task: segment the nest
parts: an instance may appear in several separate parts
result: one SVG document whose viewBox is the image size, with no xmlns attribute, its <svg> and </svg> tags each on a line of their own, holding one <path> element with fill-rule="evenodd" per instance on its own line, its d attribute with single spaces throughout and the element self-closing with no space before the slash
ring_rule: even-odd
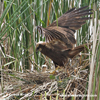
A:
<svg viewBox="0 0 100 100">
<path fill-rule="evenodd" d="M 21 100 L 29 99 L 36 100 L 72 100 L 72 98 L 76 98 L 76 100 L 79 100 L 84 98 L 86 97 L 82 96 L 87 94 L 87 89 L 89 69 L 89 60 L 84 60 L 86 59 L 81 57 L 83 56 L 78 56 L 71 60 L 70 62 L 70 59 L 69 62 L 66 66 L 65 68 L 59 69 L 58 70 L 55 75 L 51 75 L 48 71 L 44 72 L 39 72 L 35 71 L 33 72 L 29 70 L 25 70 L 23 73 L 8 69 L 7 70 L 3 70 L 3 68 L 0 72 L 1 72 L 1 89 L 2 93 L 0 95 L 1 99 L 7 98 L 5 99 L 9 100 L 13 100 L 11 99 L 18 100 L 18 99 Z M 76 96 L 76 97 L 74 96 L 75 94 Z M 66 72 L 65 70 L 66 68 Z"/>
</svg>

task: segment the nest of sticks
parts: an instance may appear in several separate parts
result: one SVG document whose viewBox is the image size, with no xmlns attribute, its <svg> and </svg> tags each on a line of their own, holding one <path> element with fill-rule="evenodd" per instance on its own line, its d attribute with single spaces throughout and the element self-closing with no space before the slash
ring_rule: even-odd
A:
<svg viewBox="0 0 100 100">
<path fill-rule="evenodd" d="M 86 57 L 78 56 L 74 58 L 66 65 L 66 73 L 65 70 L 64 72 L 65 68 L 59 69 L 58 70 L 55 75 L 51 75 L 48 71 L 44 72 L 41 72 L 26 70 L 22 73 L 23 72 L 18 72 L 13 70 L 7 69 L 8 70 L 2 69 L 0 72 L 1 77 L 0 75 L 1 83 L 1 89 L 2 93 L 0 94 L 0 98 L 2 99 L 6 98 L 8 100 L 12 100 L 12 99 L 16 100 L 20 99 L 19 100 L 31 99 L 29 100 L 73 100 L 71 99 L 75 97 L 71 95 L 78 95 L 80 96 L 76 97 L 75 96 L 76 100 L 80 100 L 84 98 L 84 97 L 81 96 L 87 94 L 87 89 L 89 70 L 89 62 L 88 58 L 86 61 Z"/>
</svg>

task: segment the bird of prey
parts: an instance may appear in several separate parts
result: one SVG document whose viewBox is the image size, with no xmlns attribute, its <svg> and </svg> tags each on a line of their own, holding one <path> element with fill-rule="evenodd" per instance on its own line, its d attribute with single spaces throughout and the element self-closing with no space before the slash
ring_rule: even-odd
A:
<svg viewBox="0 0 100 100">
<path fill-rule="evenodd" d="M 91 19 L 90 15 L 93 14 L 92 9 L 86 9 L 89 7 L 87 6 L 79 8 L 78 9 L 74 8 L 71 9 L 65 13 L 51 24 L 48 27 L 44 28 L 40 26 L 37 27 L 38 31 L 45 36 L 46 41 L 44 42 L 38 42 L 36 45 L 36 51 L 39 51 L 48 57 L 54 62 L 55 66 L 55 67 L 60 66 L 65 66 L 66 63 L 67 65 L 68 59 L 68 58 L 72 58 L 84 49 L 85 46 L 83 45 L 77 46 L 79 47 L 75 47 L 73 46 L 77 43 L 76 42 L 74 35 L 75 31 L 79 29 L 82 25 L 86 23 L 86 20 Z"/>
</svg>

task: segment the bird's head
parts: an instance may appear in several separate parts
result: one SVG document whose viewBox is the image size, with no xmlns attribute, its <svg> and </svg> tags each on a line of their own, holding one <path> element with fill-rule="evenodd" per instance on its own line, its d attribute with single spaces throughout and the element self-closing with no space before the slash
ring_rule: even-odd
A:
<svg viewBox="0 0 100 100">
<path fill-rule="evenodd" d="M 43 48 L 42 49 L 43 45 L 47 44 L 45 42 L 41 41 L 37 43 L 36 46 L 36 52 L 37 54 L 39 50 L 41 52 Z"/>
<path fill-rule="evenodd" d="M 36 53 L 39 53 L 37 52 L 42 50 L 41 45 L 42 44 L 38 42 L 36 45 Z"/>
</svg>

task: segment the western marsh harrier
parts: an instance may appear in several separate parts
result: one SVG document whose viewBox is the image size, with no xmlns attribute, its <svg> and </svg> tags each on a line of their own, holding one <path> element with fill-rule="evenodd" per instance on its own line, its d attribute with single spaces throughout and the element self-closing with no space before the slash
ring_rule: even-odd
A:
<svg viewBox="0 0 100 100">
<path fill-rule="evenodd" d="M 79 9 L 73 8 L 69 10 L 69 11 L 65 13 L 60 17 L 56 20 L 50 25 L 48 27 L 44 28 L 40 26 L 37 27 L 38 31 L 39 31 L 45 36 L 46 40 L 46 42 L 38 42 L 36 45 L 36 51 L 39 51 L 48 57 L 54 62 L 55 66 L 63 66 L 68 62 L 68 58 L 72 58 L 84 49 L 85 46 L 83 45 L 76 47 L 74 47 L 74 44 L 76 44 L 76 41 L 74 35 L 75 31 L 79 29 L 82 25 L 86 23 L 86 19 L 87 20 L 92 18 L 87 16 L 87 15 L 91 15 L 92 13 L 92 9 L 85 9 L 89 6 L 84 6 L 86 7 L 78 8 Z"/>
</svg>

